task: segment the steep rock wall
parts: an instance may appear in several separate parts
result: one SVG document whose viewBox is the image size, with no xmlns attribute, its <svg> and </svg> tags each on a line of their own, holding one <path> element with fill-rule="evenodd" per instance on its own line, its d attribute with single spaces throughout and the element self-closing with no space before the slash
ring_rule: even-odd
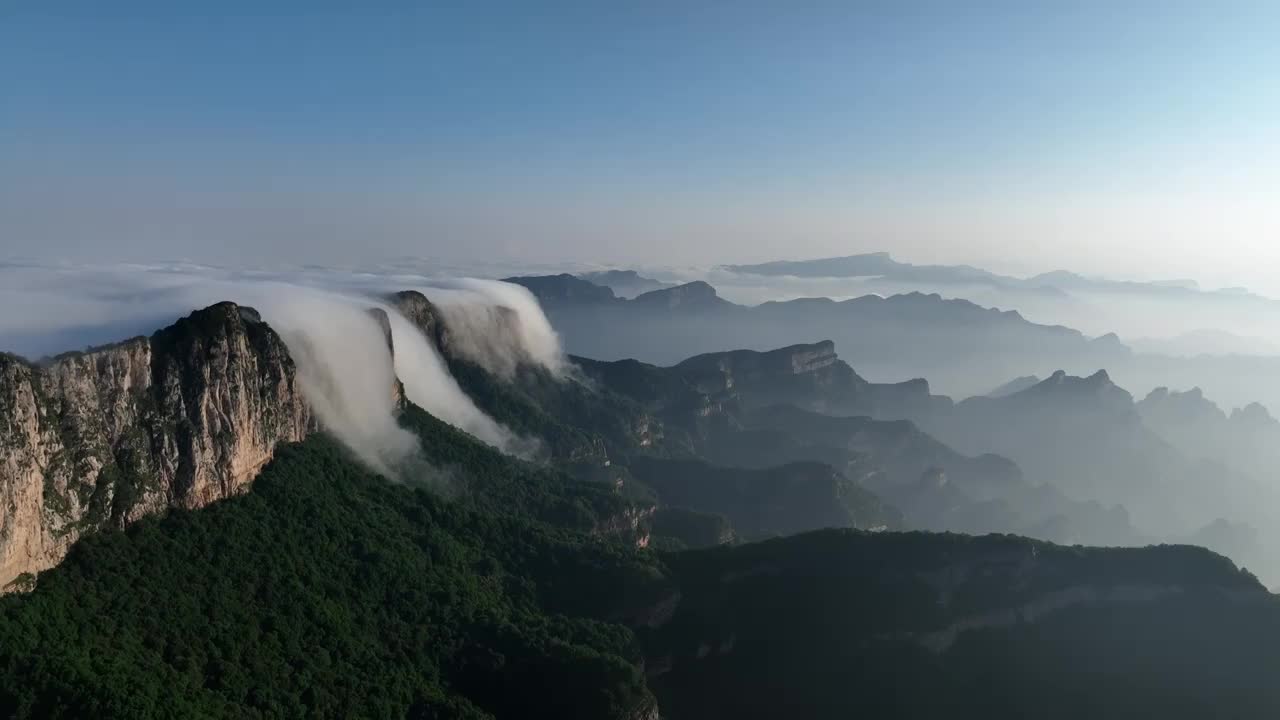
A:
<svg viewBox="0 0 1280 720">
<path fill-rule="evenodd" d="M 64 355 L 38 365 L 13 356 L 0 356 L 0 586 L 56 564 L 84 532 L 103 527 L 122 527 L 144 516 L 170 507 L 197 508 L 243 491 L 270 459 L 278 442 L 299 441 L 317 426 L 297 386 L 295 366 L 279 336 L 251 309 L 223 303 L 198 311 L 153 335 L 83 352 Z"/>
</svg>

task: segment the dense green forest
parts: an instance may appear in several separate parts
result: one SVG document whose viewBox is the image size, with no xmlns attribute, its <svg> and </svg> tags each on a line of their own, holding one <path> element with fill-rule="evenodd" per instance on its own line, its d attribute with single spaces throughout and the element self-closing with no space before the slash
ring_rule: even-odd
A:
<svg viewBox="0 0 1280 720">
<path fill-rule="evenodd" d="M 631 460 L 630 469 L 637 479 L 653 490 L 662 505 L 720 515 L 728 519 L 734 532 L 744 540 L 755 540 L 830 527 L 899 528 L 902 515 L 828 465 L 817 463 L 794 463 L 767 469 L 752 469 L 721 467 L 697 460 L 673 460 L 637 457 Z"/>
<path fill-rule="evenodd" d="M 606 490 L 574 483 L 547 471 L 524 468 L 417 412 L 409 420 L 422 429 L 431 460 L 466 476 L 468 494 L 487 498 L 481 503 L 442 500 L 436 493 L 391 483 L 362 469 L 331 441 L 319 436 L 281 450 L 248 494 L 199 511 L 140 521 L 126 531 L 100 533 L 78 543 L 60 567 L 41 575 L 36 591 L 0 600 L 0 714 L 18 717 L 432 717 L 631 717 L 653 707 L 639 667 L 639 646 L 622 622 L 667 592 L 659 563 L 628 545 L 531 518 L 539 516 L 586 528 L 615 505 Z M 499 514 L 485 509 L 491 503 L 505 503 L 512 511 Z"/>
<path fill-rule="evenodd" d="M 736 547 L 666 555 L 666 567 L 683 594 L 678 611 L 668 624 L 642 634 L 652 664 L 666 670 L 649 680 L 669 718 L 977 718 L 1251 718 L 1275 716 L 1280 700 L 1274 674 L 1280 667 L 1280 605 L 1253 577 L 1222 557 L 1196 547 L 1104 548 L 1064 547 L 1018 537 L 829 530 Z"/>
</svg>

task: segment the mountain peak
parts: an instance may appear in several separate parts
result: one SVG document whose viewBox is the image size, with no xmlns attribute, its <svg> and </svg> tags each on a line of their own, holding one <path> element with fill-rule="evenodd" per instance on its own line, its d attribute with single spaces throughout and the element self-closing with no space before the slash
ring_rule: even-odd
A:
<svg viewBox="0 0 1280 720">
<path fill-rule="evenodd" d="M 636 270 L 611 269 L 607 270 L 579 273 L 578 277 L 598 285 L 610 288 L 619 297 L 630 298 L 651 291 L 669 288 L 673 284 L 640 275 Z"/>
<path fill-rule="evenodd" d="M 515 276 L 506 278 L 502 281 L 524 286 L 541 302 L 570 302 L 575 301 L 608 302 L 616 300 L 614 290 L 567 273 L 562 273 L 557 275 L 533 276 Z"/>
<path fill-rule="evenodd" d="M 1006 400 L 1017 401 L 1053 396 L 1069 402 L 1079 402 L 1084 401 L 1090 403 L 1101 401 L 1104 405 L 1118 409 L 1124 409 L 1132 406 L 1133 398 L 1127 391 L 1114 384 L 1106 370 L 1100 370 L 1087 377 L 1070 376 L 1063 370 L 1057 370 L 1045 381 L 1017 393 L 1007 396 Z"/>
<path fill-rule="evenodd" d="M 419 328 L 425 336 L 433 341 L 439 346 L 442 329 L 440 314 L 435 305 L 423 293 L 413 290 L 407 290 L 392 294 L 388 299 L 393 306 L 408 320 Z"/>
<path fill-rule="evenodd" d="M 643 305 L 676 309 L 705 309 L 726 306 L 732 304 L 719 297 L 715 287 L 704 281 L 694 281 L 685 284 L 644 293 L 636 297 L 633 302 Z"/>
<path fill-rule="evenodd" d="M 1201 388 L 1196 387 L 1184 392 L 1171 391 L 1164 386 L 1155 389 L 1137 405 L 1139 412 L 1147 419 L 1159 426 L 1186 426 L 1207 423 L 1218 423 L 1226 420 L 1227 416 L 1214 402 L 1206 398 Z"/>
<path fill-rule="evenodd" d="M 1271 414 L 1265 406 L 1257 402 L 1253 402 L 1243 408 L 1238 408 L 1232 411 L 1230 421 L 1234 423 L 1255 426 L 1269 426 L 1280 424 Z"/>
</svg>

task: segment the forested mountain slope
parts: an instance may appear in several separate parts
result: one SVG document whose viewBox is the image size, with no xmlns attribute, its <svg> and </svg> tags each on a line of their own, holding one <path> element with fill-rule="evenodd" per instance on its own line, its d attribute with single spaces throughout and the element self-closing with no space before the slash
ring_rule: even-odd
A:
<svg viewBox="0 0 1280 720">
<path fill-rule="evenodd" d="M 909 422 L 821 414 L 823 396 L 868 392 L 821 344 L 769 353 L 722 353 L 670 367 L 578 360 L 558 371 L 524 362 L 504 377 L 458 351 L 459 328 L 436 316 L 426 298 L 409 298 L 403 313 L 435 344 L 462 391 L 502 426 L 543 444 L 541 452 L 519 460 L 414 405 L 400 382 L 380 388 L 415 450 L 385 476 L 305 417 L 299 440 L 277 436 L 263 471 L 210 506 L 180 503 L 84 533 L 59 566 L 20 579 L 0 601 L 0 714 L 16 717 L 154 717 L 665 718 L 1024 717 L 1267 717 L 1280 710 L 1270 673 L 1280 659 L 1280 606 L 1252 575 L 1220 556 L 1196 547 L 1072 548 L 1018 537 L 895 532 L 904 527 L 1025 528 L 1038 512 L 1077 512 L 1076 521 L 1108 522 L 1101 507 L 1088 511 L 1025 481 L 1016 465 L 997 456 L 964 456 Z M 190 444 L 192 429 L 232 424 L 211 436 L 234 447 L 236 409 L 289 386 L 289 355 L 262 354 L 273 335 L 255 314 L 223 304 L 136 347 L 185 348 L 181 374 L 160 384 L 193 411 L 180 415 L 145 403 L 151 390 L 92 394 L 98 405 L 49 404 L 38 418 L 80 417 L 66 443 L 124 407 L 164 431 L 164 417 L 188 418 L 173 437 Z M 1128 413 L 1133 402 L 1101 382 L 1061 379 L 1083 413 Z M 107 432 L 103 451 L 123 467 L 137 467 L 128 446 Z M 992 401 L 1039 413 L 1035 394 Z M 101 377 L 118 377 L 109 358 L 87 364 Z M 25 381 L 46 369 L 14 360 Z M 211 458 L 197 442 L 177 457 Z M 265 356 L 267 384 L 249 370 Z"/>
</svg>

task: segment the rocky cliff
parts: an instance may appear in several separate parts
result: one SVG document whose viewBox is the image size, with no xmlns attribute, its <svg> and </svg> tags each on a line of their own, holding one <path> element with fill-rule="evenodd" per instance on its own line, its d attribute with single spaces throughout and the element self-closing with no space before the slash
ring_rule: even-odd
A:
<svg viewBox="0 0 1280 720">
<path fill-rule="evenodd" d="M 433 303 L 424 296 L 421 292 L 409 290 L 395 293 L 388 297 L 389 302 L 407 319 L 419 328 L 427 338 L 437 345 L 438 350 L 443 343 L 441 335 L 444 331 L 440 318 L 440 313 Z"/>
<path fill-rule="evenodd" d="M 797 384 L 803 388 L 843 386 L 852 382 L 852 370 L 842 363 L 838 365 L 833 341 L 826 340 L 811 344 L 800 344 L 765 352 L 742 350 L 702 354 L 688 359 L 674 366 L 676 371 L 695 385 L 700 391 L 712 394 L 731 391 L 750 392 L 785 385 L 785 390 L 794 391 Z"/>
<path fill-rule="evenodd" d="M 301 440 L 316 424 L 298 389 L 294 363 L 279 336 L 250 308 L 223 303 L 198 311 L 153 335 L 33 364 L 14 356 L 0 356 L 0 584 L 7 586 L 26 573 L 33 573 L 56 564 L 80 535 L 95 528 L 126 525 L 144 515 L 173 507 L 196 508 L 242 491 L 270 459 L 278 442 Z"/>
</svg>

